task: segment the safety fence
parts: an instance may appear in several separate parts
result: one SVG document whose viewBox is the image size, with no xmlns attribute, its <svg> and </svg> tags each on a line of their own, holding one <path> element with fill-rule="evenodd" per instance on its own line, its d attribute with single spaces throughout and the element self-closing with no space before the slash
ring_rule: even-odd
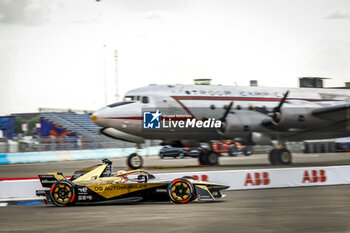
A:
<svg viewBox="0 0 350 233">
<path fill-rule="evenodd" d="M 133 147 L 136 145 L 134 143 L 118 140 L 102 136 L 95 138 L 69 137 L 38 137 L 26 136 L 24 137 L 20 137 L 13 140 L 3 139 L 0 138 L 0 154 L 10 153 L 29 152 L 54 151 L 80 150 L 93 149 L 120 148 L 124 148 Z M 158 146 L 161 141 L 157 140 L 146 140 L 142 147 Z"/>
<path fill-rule="evenodd" d="M 0 164 L 28 163 L 37 162 L 47 162 L 58 161 L 73 160 L 96 159 L 111 158 L 126 157 L 132 153 L 136 152 L 136 148 L 118 148 L 116 149 L 108 149 L 86 150 L 60 151 L 33 152 L 17 153 L 0 154 Z M 139 149 L 138 152 L 141 156 L 148 156 L 157 155 L 161 147 L 157 146 L 155 147 L 147 147 L 143 149 Z"/>
</svg>

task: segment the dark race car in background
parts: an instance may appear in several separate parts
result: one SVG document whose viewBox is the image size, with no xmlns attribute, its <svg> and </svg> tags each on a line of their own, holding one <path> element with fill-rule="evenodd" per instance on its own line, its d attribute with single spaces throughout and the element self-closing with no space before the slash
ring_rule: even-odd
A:
<svg viewBox="0 0 350 233">
<path fill-rule="evenodd" d="M 246 156 L 250 156 L 252 153 L 252 148 L 249 146 L 242 145 L 241 143 L 229 140 L 224 140 L 226 141 L 215 141 L 212 145 L 213 149 L 215 152 L 224 153 L 228 153 L 229 156 L 236 156 L 242 154 Z"/>
<path fill-rule="evenodd" d="M 199 157 L 200 153 L 201 153 L 200 148 L 194 147 L 176 147 L 168 146 L 168 145 L 161 148 L 161 150 L 159 152 L 159 156 L 162 160 L 165 157 L 181 158 L 188 157 L 192 157 L 196 158 Z"/>
</svg>

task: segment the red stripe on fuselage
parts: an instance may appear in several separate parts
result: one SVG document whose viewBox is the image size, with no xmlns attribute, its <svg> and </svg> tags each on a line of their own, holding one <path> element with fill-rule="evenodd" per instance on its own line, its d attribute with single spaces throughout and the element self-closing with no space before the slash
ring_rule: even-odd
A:
<svg viewBox="0 0 350 233">
<path fill-rule="evenodd" d="M 110 118 L 100 118 L 103 119 L 116 119 L 131 120 L 143 120 L 143 117 L 112 117 Z M 171 120 L 170 119 L 174 121 L 179 120 L 185 120 L 194 118 L 192 117 L 161 117 L 161 119 L 167 120 Z"/>
<path fill-rule="evenodd" d="M 242 101 L 267 101 L 274 102 L 281 101 L 282 98 L 274 97 L 236 97 L 218 96 L 171 96 L 176 100 L 228 100 L 233 101 L 231 100 Z M 297 98 L 288 98 L 285 100 L 298 100 L 314 102 L 327 101 L 335 101 L 337 100 L 323 99 L 317 99 Z"/>
<path fill-rule="evenodd" d="M 102 118 L 101 116 L 101 119 L 117 119 L 132 120 L 141 120 L 144 118 L 142 117 L 108 117 Z"/>
</svg>

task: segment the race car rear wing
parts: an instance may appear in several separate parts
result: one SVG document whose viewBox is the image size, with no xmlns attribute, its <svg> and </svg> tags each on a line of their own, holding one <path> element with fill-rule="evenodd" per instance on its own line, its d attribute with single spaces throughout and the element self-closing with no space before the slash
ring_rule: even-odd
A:
<svg viewBox="0 0 350 233">
<path fill-rule="evenodd" d="M 55 183 L 60 180 L 67 180 L 67 178 L 61 173 L 46 173 L 48 174 L 38 176 L 40 181 L 42 185 L 42 187 L 46 187 L 49 188 Z"/>
</svg>

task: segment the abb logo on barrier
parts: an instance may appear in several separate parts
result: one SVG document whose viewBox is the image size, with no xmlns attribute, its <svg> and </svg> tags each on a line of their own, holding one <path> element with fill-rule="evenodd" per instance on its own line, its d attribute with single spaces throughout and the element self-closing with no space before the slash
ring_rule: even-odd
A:
<svg viewBox="0 0 350 233">
<path fill-rule="evenodd" d="M 267 172 L 256 172 L 252 173 L 247 173 L 246 176 L 244 186 L 253 185 L 251 186 L 269 185 L 270 183 L 269 173 Z"/>
<path fill-rule="evenodd" d="M 306 183 L 307 182 L 311 183 L 326 182 L 327 178 L 326 173 L 326 171 L 322 169 L 318 170 L 306 170 L 304 171 L 302 183 Z"/>
<path fill-rule="evenodd" d="M 193 179 L 194 178 L 197 180 L 204 181 L 208 181 L 208 176 L 207 175 L 203 175 L 197 176 L 199 175 L 193 175 Z"/>
</svg>

